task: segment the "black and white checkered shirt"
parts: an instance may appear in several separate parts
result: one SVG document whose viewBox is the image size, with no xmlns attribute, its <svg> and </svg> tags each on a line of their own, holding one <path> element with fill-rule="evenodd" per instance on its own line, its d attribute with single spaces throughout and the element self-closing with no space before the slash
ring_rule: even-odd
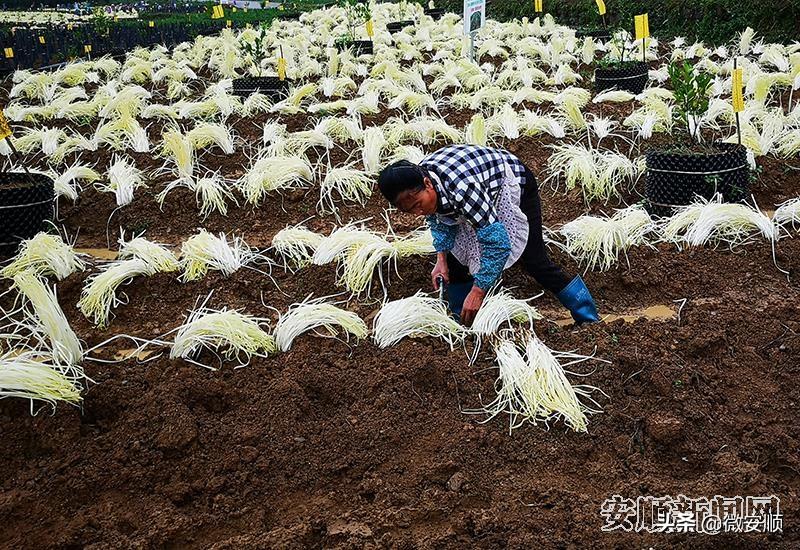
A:
<svg viewBox="0 0 800 550">
<path fill-rule="evenodd" d="M 423 158 L 419 165 L 429 173 L 438 195 L 437 213 L 445 215 L 454 214 L 462 216 L 476 228 L 484 227 L 498 221 L 494 205 L 505 177 L 505 168 L 507 164 L 515 175 L 524 181 L 525 166 L 518 158 L 505 150 L 471 145 L 452 145 L 443 148 Z"/>
</svg>

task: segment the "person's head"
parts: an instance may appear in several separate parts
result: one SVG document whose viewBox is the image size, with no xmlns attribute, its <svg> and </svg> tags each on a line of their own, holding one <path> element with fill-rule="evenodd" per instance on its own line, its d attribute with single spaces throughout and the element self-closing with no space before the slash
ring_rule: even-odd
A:
<svg viewBox="0 0 800 550">
<path fill-rule="evenodd" d="M 401 211 L 418 215 L 431 215 L 436 212 L 437 204 L 437 194 L 432 182 L 426 173 L 421 167 L 405 160 L 401 160 L 390 165 L 381 172 L 378 179 L 378 186 L 382 194 L 390 203 Z"/>
</svg>

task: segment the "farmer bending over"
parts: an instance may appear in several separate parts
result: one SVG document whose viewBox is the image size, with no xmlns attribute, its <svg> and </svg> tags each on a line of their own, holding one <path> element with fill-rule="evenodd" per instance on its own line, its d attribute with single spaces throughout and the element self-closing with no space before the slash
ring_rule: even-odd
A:
<svg viewBox="0 0 800 550">
<path fill-rule="evenodd" d="M 439 289 L 437 280 L 440 275 L 448 285 L 448 299 L 451 310 L 469 327 L 479 309 L 488 290 L 498 281 L 504 270 L 518 261 L 545 288 L 555 294 L 577 323 L 598 321 L 595 302 L 580 276 L 570 280 L 561 268 L 553 263 L 546 253 L 542 232 L 540 197 L 535 177 L 519 158 L 504 150 L 468 145 L 452 145 L 427 156 L 417 165 L 407 161 L 399 161 L 385 168 L 379 176 L 378 185 L 383 196 L 401 211 L 426 216 L 438 256 L 432 275 L 434 288 Z"/>
</svg>

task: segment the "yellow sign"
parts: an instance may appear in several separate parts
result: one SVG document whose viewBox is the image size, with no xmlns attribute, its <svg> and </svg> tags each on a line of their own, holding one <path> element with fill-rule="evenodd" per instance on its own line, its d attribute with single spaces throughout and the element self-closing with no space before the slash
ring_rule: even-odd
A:
<svg viewBox="0 0 800 550">
<path fill-rule="evenodd" d="M 154 26 L 154 21 L 149 21 L 148 24 L 149 28 L 154 28 L 155 24 Z"/>
<path fill-rule="evenodd" d="M 367 36 L 368 35 L 371 39 L 374 35 L 374 27 L 373 22 L 371 19 L 365 22 Z"/>
<path fill-rule="evenodd" d="M 279 57 L 277 65 L 278 78 L 282 81 L 286 79 L 286 61 L 284 57 Z"/>
<path fill-rule="evenodd" d="M 224 17 L 224 10 L 222 6 L 220 5 L 214 5 L 212 11 L 212 19 L 220 19 Z"/>
<path fill-rule="evenodd" d="M 40 45 L 41 44 L 45 44 L 46 43 L 45 38 L 43 35 L 41 35 L 38 37 Z"/>
<path fill-rule="evenodd" d="M 234 6 L 232 9 L 233 13 L 236 13 L 237 12 L 237 8 Z"/>
<path fill-rule="evenodd" d="M 90 54 L 92 50 L 92 46 L 91 44 L 88 44 L 84 45 L 84 53 L 86 54 Z"/>
<path fill-rule="evenodd" d="M 0 111 L 0 140 L 6 139 L 12 135 L 12 132 L 8 122 L 1 108 Z"/>
<path fill-rule="evenodd" d="M 605 0 L 595 0 L 597 5 L 599 14 L 601 15 L 605 15 L 606 13 L 606 7 L 604 1 Z"/>
<path fill-rule="evenodd" d="M 644 14 L 635 16 L 635 24 L 636 40 L 643 40 L 649 37 L 650 35 L 648 18 L 648 14 Z"/>
<path fill-rule="evenodd" d="M 14 53 L 13 48 L 7 47 L 8 48 L 4 48 L 4 50 L 5 58 L 9 59 L 14 57 Z"/>
<path fill-rule="evenodd" d="M 536 13 L 542 13 L 543 11 L 543 0 L 534 0 L 534 8 Z"/>
<path fill-rule="evenodd" d="M 232 26 L 232 21 L 230 20 L 226 20 L 226 26 L 229 28 L 233 27 Z"/>
<path fill-rule="evenodd" d="M 743 71 L 740 67 L 733 70 L 732 81 L 732 99 L 733 109 L 735 113 L 742 112 L 744 109 L 743 86 Z"/>
</svg>

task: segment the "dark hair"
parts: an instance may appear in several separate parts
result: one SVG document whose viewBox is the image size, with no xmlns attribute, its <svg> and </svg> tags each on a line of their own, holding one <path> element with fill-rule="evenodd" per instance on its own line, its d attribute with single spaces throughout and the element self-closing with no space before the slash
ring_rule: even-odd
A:
<svg viewBox="0 0 800 550">
<path fill-rule="evenodd" d="M 418 191 L 424 188 L 425 171 L 421 167 L 406 160 L 400 160 L 388 166 L 381 171 L 378 180 L 378 185 L 379 189 L 385 198 L 393 205 L 401 193 L 408 191 Z"/>
</svg>

